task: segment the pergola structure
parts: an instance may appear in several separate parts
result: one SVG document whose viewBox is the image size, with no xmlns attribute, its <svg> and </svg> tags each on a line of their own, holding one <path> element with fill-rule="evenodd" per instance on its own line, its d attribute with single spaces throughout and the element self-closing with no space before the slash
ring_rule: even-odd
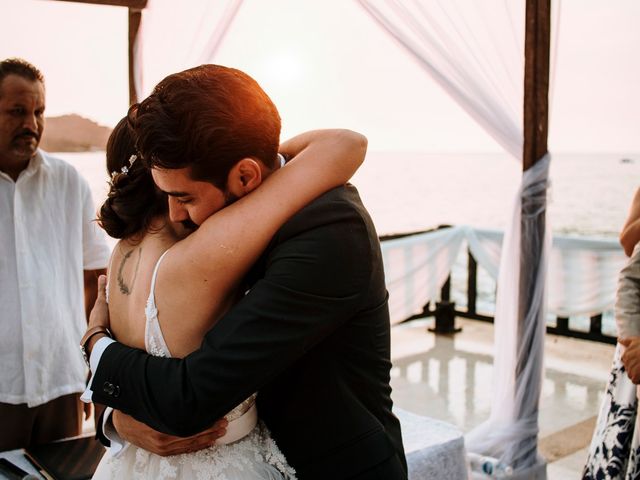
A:
<svg viewBox="0 0 640 480">
<path fill-rule="evenodd" d="M 524 104 L 524 121 L 523 170 L 526 171 L 547 154 L 549 65 L 551 0 L 526 0 L 526 7 Z M 524 221 L 532 207 L 522 202 L 520 279 L 518 300 L 519 310 L 517 321 L 518 329 L 518 363 L 515 369 L 516 378 L 520 378 L 531 354 L 535 358 L 533 339 L 525 334 L 526 323 L 539 316 L 541 312 L 533 312 L 536 308 L 533 299 L 538 273 L 543 266 L 541 262 L 546 225 L 543 215 L 532 222 Z M 142 12 L 147 6 L 148 0 L 55 0 L 90 4 L 107 5 L 129 8 L 128 41 L 129 93 L 130 104 L 137 101 L 134 74 L 136 68 L 134 50 L 142 16 Z M 516 406 L 516 417 L 521 418 L 533 414 L 537 417 L 538 403 Z M 536 398 L 540 395 L 539 386 L 530 391 L 531 395 Z M 528 457 L 530 462 L 536 455 L 535 449 Z M 529 252 L 528 256 L 521 253 Z"/>
<path fill-rule="evenodd" d="M 137 103 L 137 95 L 135 87 L 134 75 L 135 67 L 134 45 L 137 37 L 141 19 L 141 12 L 147 5 L 148 0 L 53 0 L 56 1 L 63 1 L 79 3 L 124 7 L 128 8 L 128 65 L 129 87 L 129 104 Z"/>
</svg>

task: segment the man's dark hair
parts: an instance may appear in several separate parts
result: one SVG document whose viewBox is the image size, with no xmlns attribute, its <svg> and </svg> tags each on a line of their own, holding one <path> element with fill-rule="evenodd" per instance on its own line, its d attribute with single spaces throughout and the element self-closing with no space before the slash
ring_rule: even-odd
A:
<svg viewBox="0 0 640 480">
<path fill-rule="evenodd" d="M 221 189 L 225 188 L 229 171 L 242 158 L 250 157 L 262 161 L 267 167 L 273 167 L 276 161 L 281 125 L 281 120 L 275 105 L 254 79 L 239 70 L 222 66 L 207 64 L 170 75 L 160 82 L 149 97 L 131 110 L 137 137 L 137 149 L 142 155 L 147 166 L 166 169 L 175 169 L 191 167 L 191 179 L 209 182 Z"/>
<path fill-rule="evenodd" d="M 44 75 L 34 66 L 25 60 L 18 58 L 9 58 L 0 62 L 0 85 L 6 77 L 13 74 L 34 82 L 39 80 L 44 86 Z"/>
</svg>

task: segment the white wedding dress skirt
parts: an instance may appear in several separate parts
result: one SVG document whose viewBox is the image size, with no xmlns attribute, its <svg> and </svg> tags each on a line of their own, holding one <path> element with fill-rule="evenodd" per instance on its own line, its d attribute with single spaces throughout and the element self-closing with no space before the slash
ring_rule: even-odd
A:
<svg viewBox="0 0 640 480">
<path fill-rule="evenodd" d="M 94 475 L 93 480 L 131 479 L 158 480 L 170 479 L 219 480 L 279 480 L 289 478 L 295 478 L 293 470 L 288 466 L 285 459 L 271 438 L 267 429 L 260 421 L 248 435 L 233 443 L 225 445 L 216 445 L 194 453 L 163 457 L 156 455 L 132 445 L 128 445 L 118 456 L 114 457 L 107 452 L 100 463 Z"/>
<path fill-rule="evenodd" d="M 149 452 L 132 444 L 128 444 L 115 456 L 108 449 L 93 475 L 93 480 L 162 480 L 167 479 L 184 480 L 188 479 L 201 480 L 284 480 L 295 479 L 295 470 L 289 466 L 285 458 L 273 440 L 266 426 L 258 420 L 255 403 L 256 395 L 253 394 L 224 417 L 229 421 L 226 434 L 211 447 L 192 453 L 163 457 Z M 154 291 L 157 272 L 164 253 L 156 264 L 153 274 L 150 292 L 146 307 L 145 347 L 147 352 L 154 356 L 171 357 L 159 324 Z"/>
</svg>

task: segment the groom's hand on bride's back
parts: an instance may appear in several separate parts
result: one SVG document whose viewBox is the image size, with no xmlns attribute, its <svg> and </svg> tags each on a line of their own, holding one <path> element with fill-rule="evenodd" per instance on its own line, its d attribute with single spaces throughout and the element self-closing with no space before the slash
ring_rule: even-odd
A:
<svg viewBox="0 0 640 480">
<path fill-rule="evenodd" d="M 123 439 L 146 450 L 161 456 L 167 456 L 198 451 L 213 445 L 215 441 L 226 433 L 227 420 L 223 418 L 219 420 L 210 428 L 191 437 L 177 437 L 159 432 L 123 413 L 114 410 L 112 419 L 115 429 Z"/>
</svg>

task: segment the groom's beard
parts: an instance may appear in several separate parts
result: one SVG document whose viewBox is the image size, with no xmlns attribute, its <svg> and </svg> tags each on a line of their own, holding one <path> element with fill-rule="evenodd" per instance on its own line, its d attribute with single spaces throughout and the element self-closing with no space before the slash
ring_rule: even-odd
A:
<svg viewBox="0 0 640 480">
<path fill-rule="evenodd" d="M 223 209 L 240 199 L 240 197 L 235 195 L 230 192 L 225 192 L 225 200 Z M 195 231 L 200 225 L 195 224 L 190 218 L 180 222 L 183 226 L 183 227 L 191 232 Z"/>
<path fill-rule="evenodd" d="M 195 231 L 198 227 L 198 225 L 194 223 L 191 219 L 187 219 L 180 222 L 184 228 L 191 232 Z"/>
<path fill-rule="evenodd" d="M 225 204 L 224 206 L 226 207 L 237 201 L 240 197 L 235 195 L 232 193 L 227 191 L 226 193 L 225 191 Z"/>
</svg>

